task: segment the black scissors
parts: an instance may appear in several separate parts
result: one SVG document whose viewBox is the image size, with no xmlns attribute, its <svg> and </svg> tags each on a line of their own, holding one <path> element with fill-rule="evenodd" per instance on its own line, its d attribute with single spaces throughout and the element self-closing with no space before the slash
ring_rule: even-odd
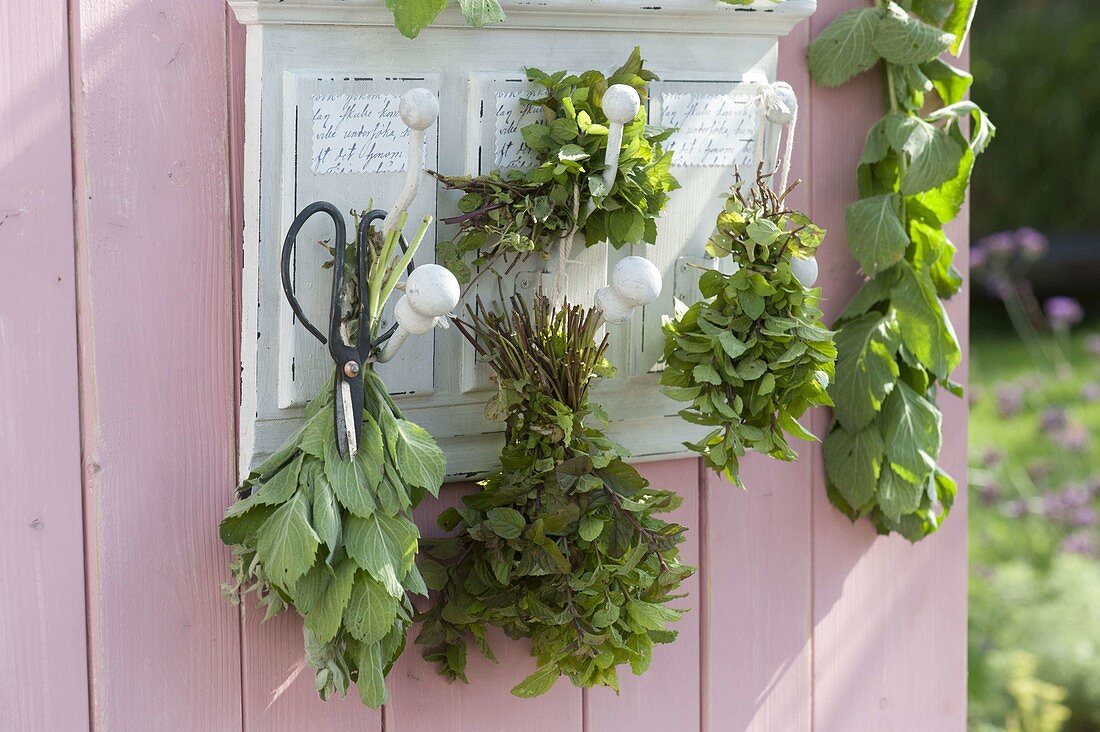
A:
<svg viewBox="0 0 1100 732">
<path fill-rule="evenodd" d="M 336 366 L 333 389 L 335 436 L 339 454 L 345 458 L 353 457 L 358 443 L 365 400 L 362 367 L 372 361 L 374 352 L 392 336 L 397 327 L 396 323 L 375 339 L 370 338 L 370 315 L 371 307 L 367 276 L 372 264 L 373 254 L 369 238 L 372 225 L 386 217 L 386 211 L 373 210 L 363 215 L 359 222 L 356 239 L 358 289 L 360 301 L 357 344 L 347 344 L 342 330 L 344 303 L 343 293 L 346 239 L 346 223 L 340 211 L 331 203 L 319 201 L 306 206 L 294 219 L 285 238 L 281 254 L 281 277 L 284 293 L 294 313 L 311 334 L 328 347 Z M 291 272 L 291 264 L 298 233 L 310 217 L 319 212 L 327 214 L 335 225 L 334 268 L 330 308 L 329 333 L 328 338 L 308 320 L 294 294 Z M 402 251 L 407 251 L 407 244 L 403 236 L 398 239 Z M 411 274 L 413 267 L 411 260 L 406 271 Z"/>
</svg>

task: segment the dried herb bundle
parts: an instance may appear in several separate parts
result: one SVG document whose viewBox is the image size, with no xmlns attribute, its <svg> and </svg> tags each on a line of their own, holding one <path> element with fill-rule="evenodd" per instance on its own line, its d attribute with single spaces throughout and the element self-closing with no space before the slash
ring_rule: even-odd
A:
<svg viewBox="0 0 1100 732">
<path fill-rule="evenodd" d="M 623 459 L 625 452 L 584 419 L 601 411 L 587 400 L 590 383 L 611 371 L 604 357 L 606 341 L 594 342 L 600 323 L 597 311 L 568 305 L 556 312 L 541 295 L 531 308 L 515 297 L 509 314 L 471 312 L 459 328 L 493 367 L 501 383 L 497 405 L 508 426 L 499 471 L 481 483 L 479 491 L 464 498 L 464 507 L 447 509 L 438 519 L 442 529 L 458 532 L 451 538 L 425 542 L 420 569 L 429 587 L 440 592 L 424 617 L 417 643 L 427 646 L 425 658 L 438 662 L 442 675 L 465 681 L 467 641 L 472 638 L 485 656 L 494 658 L 485 637 L 488 625 L 500 627 L 512 638 L 529 637 L 539 668 L 512 690 L 517 696 L 535 696 L 548 691 L 561 674 L 580 686 L 603 685 L 618 689 L 616 666 L 628 663 L 637 675 L 648 669 L 653 644 L 674 641 L 676 632 L 666 628 L 684 612 L 667 606 L 682 582 L 695 570 L 679 563 L 678 548 L 686 528 L 662 521 L 655 515 L 675 509 L 681 501 L 673 492 L 654 489 Z"/>
<path fill-rule="evenodd" d="M 817 439 L 797 421 L 808 407 L 831 404 L 826 391 L 832 377 L 837 351 L 830 331 L 821 325 L 820 290 L 805 287 L 791 271 L 792 257 L 810 257 L 826 233 L 803 214 L 786 209 L 785 195 L 778 195 L 769 188 L 766 177 L 759 174 L 756 183 L 747 193 L 737 178 L 706 249 L 712 257 L 730 257 L 735 265 L 733 275 L 709 269 L 698 283 L 704 299 L 664 324 L 666 369 L 661 379 L 666 395 L 691 404 L 679 413 L 687 421 L 716 428 L 698 442 L 684 444 L 703 455 L 709 468 L 720 471 L 740 487 L 739 459 L 748 448 L 788 462 L 798 458 L 786 440 L 786 433 L 802 439 Z"/>
</svg>

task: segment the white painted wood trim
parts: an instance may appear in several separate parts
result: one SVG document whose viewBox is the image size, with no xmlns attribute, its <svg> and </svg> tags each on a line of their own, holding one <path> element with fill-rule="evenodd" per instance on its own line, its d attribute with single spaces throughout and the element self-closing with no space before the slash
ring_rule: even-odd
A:
<svg viewBox="0 0 1100 732">
<path fill-rule="evenodd" d="M 501 4 L 508 18 L 506 23 L 488 27 L 481 32 L 498 32 L 513 29 L 538 29 L 550 26 L 563 29 L 692 33 L 736 33 L 744 35 L 785 35 L 816 10 L 817 0 L 760 0 L 749 6 L 735 6 L 716 0 L 551 0 L 541 2 L 526 0 L 504 0 Z M 248 24 L 308 24 L 379 26 L 393 26 L 393 16 L 381 0 L 228 0 L 240 23 Z M 451 2 L 431 27 L 452 28 L 467 26 L 457 2 Z"/>
</svg>

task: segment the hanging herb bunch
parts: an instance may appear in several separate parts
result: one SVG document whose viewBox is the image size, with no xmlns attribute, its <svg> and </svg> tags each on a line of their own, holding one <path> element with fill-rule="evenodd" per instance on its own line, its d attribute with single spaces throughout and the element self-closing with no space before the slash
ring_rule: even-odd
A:
<svg viewBox="0 0 1100 732">
<path fill-rule="evenodd" d="M 237 490 L 239 499 L 226 512 L 220 528 L 222 541 L 233 547 L 232 580 L 224 589 L 233 602 L 253 592 L 269 618 L 292 607 L 303 618 L 306 660 L 316 671 L 316 688 L 323 700 L 336 692 L 343 696 L 354 682 L 364 704 L 377 708 L 388 699 L 384 678 L 403 649 L 413 612 L 408 593 L 428 594 L 415 562 L 419 535 L 410 512 L 427 494 L 437 495 L 445 473 L 445 457 L 427 431 L 404 418 L 372 367 L 363 368 L 365 403 L 357 449 L 351 459 L 340 456 L 335 437 L 332 390 L 324 389 L 306 408 L 306 421 L 300 430 L 252 473 Z M 404 256 L 394 256 L 398 227 L 375 251 L 375 265 L 367 280 L 379 312 L 427 229 L 425 224 Z M 358 320 L 359 293 L 354 291 L 354 261 L 343 299 L 355 306 L 345 310 L 347 325 Z M 371 323 L 376 327 L 378 313 L 372 313 Z"/>
<path fill-rule="evenodd" d="M 887 113 L 869 131 L 857 172 L 860 200 L 847 207 L 846 223 L 849 246 L 868 279 L 837 320 L 838 377 L 830 392 L 836 404 L 833 424 L 823 446 L 829 499 L 853 520 L 868 515 L 881 533 L 898 532 L 913 542 L 935 531 L 950 511 L 957 485 L 937 464 L 942 441 L 942 417 L 936 402 L 938 387 L 962 395 L 950 375 L 962 360 L 957 337 L 941 301 L 956 294 L 963 280 L 953 265 L 955 249 L 943 230 L 962 208 L 973 164 L 996 132 L 983 111 L 965 97 L 973 78 L 940 58 L 942 54 L 960 54 L 977 5 L 976 0 L 876 0 L 875 6 L 840 14 L 809 47 L 809 66 L 816 83 L 834 87 L 881 63 Z"/>
<path fill-rule="evenodd" d="M 603 416 L 587 397 L 591 382 L 612 372 L 604 357 L 607 341 L 594 342 L 600 323 L 599 312 L 570 305 L 553 311 L 548 299 L 539 295 L 532 308 L 516 297 L 508 315 L 474 308 L 459 328 L 495 371 L 501 387 L 495 404 L 507 427 L 500 470 L 479 484 L 481 489 L 441 515 L 437 523 L 454 537 L 425 542 L 421 571 L 429 587 L 438 591 L 417 640 L 447 678 L 465 680 L 467 644 L 472 639 L 486 657 L 494 658 L 485 636 L 488 626 L 501 627 L 511 638 L 530 637 L 538 668 L 511 691 L 526 698 L 546 693 L 562 674 L 580 687 L 603 685 L 618 689 L 617 667 L 627 663 L 637 675 L 647 670 L 654 644 L 672 642 L 677 633 L 667 627 L 684 612 L 668 606 L 682 582 L 695 570 L 678 562 L 678 548 L 686 528 L 656 518 L 681 503 L 676 493 L 652 488 L 624 459 L 624 451 L 585 420 Z"/>
<path fill-rule="evenodd" d="M 832 377 L 837 352 L 832 333 L 821 325 L 820 290 L 805 286 L 791 268 L 812 256 L 826 233 L 801 213 L 787 209 L 784 202 L 793 187 L 779 196 L 770 189 L 765 175 L 758 174 L 756 184 L 747 191 L 738 175 L 706 249 L 709 256 L 732 259 L 732 275 L 709 269 L 700 278 L 699 286 L 703 299 L 664 323 L 666 368 L 660 377 L 664 392 L 673 399 L 691 403 L 680 414 L 686 421 L 715 428 L 698 442 L 684 444 L 703 456 L 707 465 L 741 487 L 739 460 L 748 448 L 786 462 L 798 459 L 787 441 L 786 434 L 808 440 L 817 439 L 797 421 L 808 408 L 832 404 L 826 391 Z"/>
<path fill-rule="evenodd" d="M 601 180 L 610 124 L 602 108 L 603 95 L 611 84 L 632 86 L 645 101 L 648 82 L 658 78 L 645 67 L 637 47 L 626 63 L 608 76 L 594 69 L 575 76 L 562 71 L 550 74 L 529 67 L 528 80 L 545 90 L 541 96 L 522 102 L 542 109 L 543 120 L 520 128 L 525 142 L 540 162 L 531 169 L 496 170 L 478 177 L 435 175 L 446 188 L 465 192 L 458 202 L 461 215 L 442 221 L 460 226 L 454 241 L 438 244 L 437 254 L 462 282 L 471 280 L 466 254 L 477 252 L 473 265 L 486 269 L 533 251 L 548 259 L 553 244 L 580 231 L 587 246 L 607 240 L 616 248 L 640 242 L 655 243 L 657 216 L 679 184 L 669 171 L 673 154 L 662 151 L 660 144 L 672 131 L 647 125 L 644 103 L 631 123 L 625 125 L 617 175 L 609 190 Z"/>
</svg>

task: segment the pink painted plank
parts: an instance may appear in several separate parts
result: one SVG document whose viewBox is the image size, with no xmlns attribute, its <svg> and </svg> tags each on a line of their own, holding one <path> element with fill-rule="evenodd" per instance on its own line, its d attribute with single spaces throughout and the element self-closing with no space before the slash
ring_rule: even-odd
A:
<svg viewBox="0 0 1100 732">
<path fill-rule="evenodd" d="M 960 493 L 953 513 L 939 533 L 913 546 L 898 537 L 879 538 L 865 521 L 853 526 L 827 502 L 820 460 L 814 467 L 814 729 L 818 732 L 965 730 L 966 699 L 966 406 L 962 401 L 943 394 L 945 446 L 941 461 L 960 483 Z M 854 173 L 864 138 L 851 130 L 866 130 L 882 112 L 880 77 L 870 73 L 837 90 L 815 89 L 813 95 L 815 125 L 811 133 L 815 182 L 813 214 L 820 223 L 834 232 L 821 259 L 822 272 L 832 292 L 827 311 L 835 317 L 858 284 L 857 270 L 843 240 L 843 208 L 856 198 Z M 837 14 L 852 7 L 866 6 L 861 0 L 837 0 L 822 4 L 812 22 L 815 35 Z M 966 352 L 968 289 L 964 288 L 948 307 Z M 964 215 L 951 230 L 955 241 L 965 253 L 967 224 Z M 818 415 L 814 426 L 820 431 L 828 426 L 827 414 Z M 966 365 L 955 374 L 962 381 Z"/>
<path fill-rule="evenodd" d="M 263 611 L 258 609 L 250 601 L 244 612 L 243 637 L 243 689 L 244 729 L 250 732 L 322 732 L 354 729 L 363 732 L 374 732 L 382 729 L 381 712 L 362 705 L 354 686 L 346 697 L 321 701 L 315 692 L 313 670 L 304 666 L 304 656 L 301 620 L 292 610 L 265 623 L 261 622 Z"/>
<path fill-rule="evenodd" d="M 637 732 L 699 729 L 701 724 L 700 693 L 700 645 L 703 620 L 699 573 L 684 583 L 682 591 L 689 596 L 669 605 L 690 610 L 676 626 L 679 636 L 674 643 L 657 647 L 649 670 L 642 676 L 633 676 L 628 667 L 620 670 L 621 695 L 606 688 L 595 688 L 585 692 L 585 729 L 594 732 L 613 730 L 629 730 Z M 680 547 L 682 562 L 699 566 L 702 534 L 698 460 L 688 459 L 644 464 L 637 466 L 654 487 L 678 491 L 684 498 L 683 505 L 667 518 L 688 527 L 687 539 Z"/>
<path fill-rule="evenodd" d="M 417 732 L 422 729 L 437 732 L 510 732 L 521 729 L 525 732 L 561 732 L 582 730 L 582 692 L 565 680 L 559 680 L 547 694 L 534 699 L 521 699 L 510 694 L 510 689 L 535 668 L 528 643 L 510 640 L 498 632 L 490 632 L 489 642 L 500 663 L 494 664 L 483 658 L 474 646 L 469 649 L 467 674 L 470 684 L 448 684 L 421 655 L 422 648 L 411 643 L 419 628 L 414 627 L 405 653 L 395 666 L 390 677 L 391 700 L 385 709 L 386 732 Z M 449 506 L 458 505 L 462 496 L 474 488 L 468 484 L 445 485 L 439 501 L 427 500 L 416 510 L 417 523 L 426 538 L 444 535 L 435 523 L 436 517 Z"/>
<path fill-rule="evenodd" d="M 810 520 L 811 450 L 804 449 L 799 463 L 782 463 L 760 455 L 747 456 L 742 465 L 742 477 L 748 489 L 744 492 L 708 472 L 704 496 L 706 547 L 704 551 L 704 673 L 705 730 L 801 731 L 810 729 Z"/>
<path fill-rule="evenodd" d="M 4 509 L 0 514 L 0 670 L 0 730 L 86 730 L 89 720 L 81 495 L 79 391 L 77 374 L 75 261 L 73 241 L 70 106 L 67 14 L 65 0 L 13 0 L 0 5 L 0 146 L 0 374 L 0 464 L 4 469 Z"/>
<path fill-rule="evenodd" d="M 241 727 L 239 615 L 220 598 L 219 583 L 225 579 L 227 556 L 217 537 L 217 524 L 235 482 L 233 388 L 236 377 L 232 315 L 227 158 L 226 25 L 222 0 L 79 0 L 71 3 L 78 58 L 75 105 L 81 272 L 81 367 L 88 477 L 85 519 L 89 527 L 89 596 L 94 723 L 101 729 L 226 730 Z"/>
<path fill-rule="evenodd" d="M 743 493 L 710 472 L 703 473 L 706 535 L 704 588 L 706 624 L 703 649 L 705 730 L 810 730 L 810 552 L 811 480 L 814 450 L 800 445 L 801 458 L 799 463 L 787 464 L 754 454 L 743 462 L 742 475 L 748 490 Z M 793 206 L 807 211 L 813 192 L 809 161 L 809 141 L 813 111 L 804 59 L 809 35 L 805 22 L 781 40 L 778 78 L 791 84 L 800 102 L 791 177 L 805 181 L 790 198 Z"/>
</svg>

